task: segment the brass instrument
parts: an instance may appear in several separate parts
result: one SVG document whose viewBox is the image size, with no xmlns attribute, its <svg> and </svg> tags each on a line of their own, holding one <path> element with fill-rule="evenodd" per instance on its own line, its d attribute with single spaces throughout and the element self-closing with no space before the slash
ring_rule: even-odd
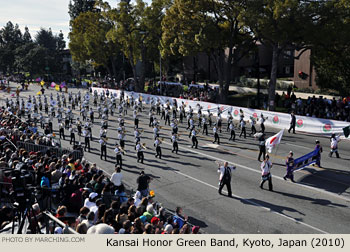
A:
<svg viewBox="0 0 350 252">
<path fill-rule="evenodd" d="M 223 165 L 221 164 L 223 163 L 217 160 L 214 162 L 219 166 Z"/>
<path fill-rule="evenodd" d="M 147 149 L 146 144 L 147 143 L 142 143 L 141 146 L 143 149 Z"/>
<path fill-rule="evenodd" d="M 126 151 L 121 147 L 119 147 L 119 148 L 124 155 L 126 154 Z"/>
</svg>

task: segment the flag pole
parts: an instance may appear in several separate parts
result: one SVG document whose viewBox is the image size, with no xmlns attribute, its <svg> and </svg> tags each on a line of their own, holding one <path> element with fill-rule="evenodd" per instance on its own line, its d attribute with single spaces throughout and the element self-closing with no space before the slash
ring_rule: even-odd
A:
<svg viewBox="0 0 350 252">
<path fill-rule="evenodd" d="M 278 143 L 278 144 L 275 151 L 272 161 L 272 166 L 274 163 L 275 159 L 277 155 L 277 152 L 279 148 L 280 143 Z M 284 128 L 283 130 L 283 136 L 284 134 Z M 282 141 L 282 136 L 281 139 Z"/>
</svg>

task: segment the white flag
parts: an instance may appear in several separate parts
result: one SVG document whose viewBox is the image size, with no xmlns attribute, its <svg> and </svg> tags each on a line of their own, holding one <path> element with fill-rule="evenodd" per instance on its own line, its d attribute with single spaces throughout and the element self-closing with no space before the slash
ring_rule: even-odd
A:
<svg viewBox="0 0 350 252">
<path fill-rule="evenodd" d="M 281 131 L 274 135 L 270 137 L 266 140 L 265 145 L 267 149 L 268 152 L 271 153 L 273 148 L 278 144 L 279 144 L 283 135 L 284 131 L 283 128 Z"/>
</svg>

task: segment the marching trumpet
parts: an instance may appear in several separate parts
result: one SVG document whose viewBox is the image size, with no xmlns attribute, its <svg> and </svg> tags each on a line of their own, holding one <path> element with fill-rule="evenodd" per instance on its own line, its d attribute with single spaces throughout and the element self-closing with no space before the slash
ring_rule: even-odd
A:
<svg viewBox="0 0 350 252">
<path fill-rule="evenodd" d="M 146 144 L 147 143 L 142 143 L 141 146 L 143 149 L 147 149 Z"/>
</svg>

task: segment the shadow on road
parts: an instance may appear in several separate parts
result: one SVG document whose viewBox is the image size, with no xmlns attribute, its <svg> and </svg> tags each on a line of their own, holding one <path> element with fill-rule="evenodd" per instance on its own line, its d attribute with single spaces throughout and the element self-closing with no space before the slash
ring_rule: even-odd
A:
<svg viewBox="0 0 350 252">
<path fill-rule="evenodd" d="M 307 168 L 303 170 L 310 172 L 310 175 L 307 175 L 301 178 L 298 182 L 299 183 L 310 186 L 326 190 L 327 191 L 339 194 L 345 193 L 350 186 L 350 171 L 337 170 L 329 168 L 322 170 L 318 170 L 311 168 Z"/>
<path fill-rule="evenodd" d="M 324 199 L 317 199 L 304 196 L 300 195 L 293 194 L 284 192 L 276 191 L 274 191 L 275 193 L 280 194 L 284 196 L 285 196 L 298 199 L 310 201 L 311 203 L 312 204 L 325 206 L 336 207 L 349 207 L 347 206 L 342 204 L 332 203 L 331 201 Z"/>
</svg>

